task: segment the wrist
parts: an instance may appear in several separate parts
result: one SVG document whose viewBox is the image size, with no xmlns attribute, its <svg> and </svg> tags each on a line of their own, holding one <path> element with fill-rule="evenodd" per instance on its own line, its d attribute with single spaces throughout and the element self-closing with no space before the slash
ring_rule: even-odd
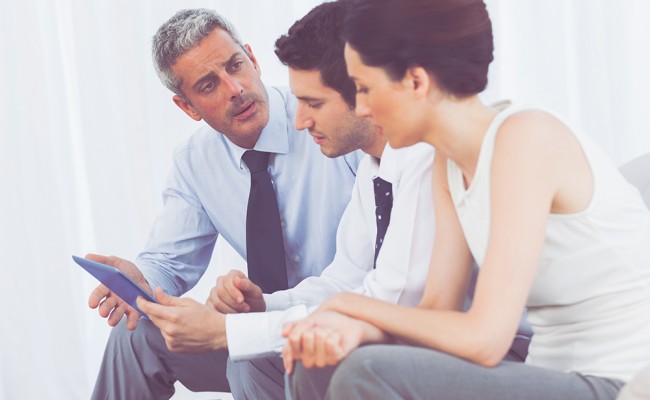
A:
<svg viewBox="0 0 650 400">
<path fill-rule="evenodd" d="M 345 302 L 346 293 L 337 293 L 324 302 L 319 308 L 323 311 L 332 311 L 341 313 L 345 314 L 343 305 Z"/>
<path fill-rule="evenodd" d="M 228 348 L 228 343 L 226 331 L 226 315 L 221 313 L 216 310 L 213 310 L 215 314 L 215 319 L 214 323 L 216 328 L 214 333 L 212 336 L 212 350 L 222 350 Z"/>
</svg>

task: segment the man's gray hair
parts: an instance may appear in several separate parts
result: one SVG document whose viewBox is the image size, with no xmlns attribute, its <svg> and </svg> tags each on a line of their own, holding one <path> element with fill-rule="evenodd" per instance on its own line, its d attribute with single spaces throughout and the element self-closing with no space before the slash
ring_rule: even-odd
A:
<svg viewBox="0 0 650 400">
<path fill-rule="evenodd" d="M 199 42 L 217 28 L 226 31 L 236 43 L 243 47 L 241 40 L 233 26 L 213 10 L 203 9 L 190 9 L 180 10 L 160 27 L 154 36 L 152 42 L 152 55 L 155 69 L 163 84 L 175 94 L 185 97 L 181 89 L 181 80 L 173 74 L 172 67 L 179 57 L 199 44 Z"/>
</svg>

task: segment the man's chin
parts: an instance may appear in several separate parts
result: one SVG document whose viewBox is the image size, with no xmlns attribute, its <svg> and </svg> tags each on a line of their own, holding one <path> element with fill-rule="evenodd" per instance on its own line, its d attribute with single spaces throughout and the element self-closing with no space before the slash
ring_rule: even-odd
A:
<svg viewBox="0 0 650 400">
<path fill-rule="evenodd" d="M 258 112 L 251 118 L 246 119 L 242 120 L 233 120 L 233 128 L 243 134 L 248 134 L 252 135 L 256 133 L 259 134 L 264 128 L 268 123 L 268 114 L 263 114 Z"/>
<path fill-rule="evenodd" d="M 327 157 L 330 158 L 335 158 L 343 155 L 347 153 L 341 151 L 340 149 L 336 149 L 328 148 L 321 146 L 321 153 Z"/>
</svg>

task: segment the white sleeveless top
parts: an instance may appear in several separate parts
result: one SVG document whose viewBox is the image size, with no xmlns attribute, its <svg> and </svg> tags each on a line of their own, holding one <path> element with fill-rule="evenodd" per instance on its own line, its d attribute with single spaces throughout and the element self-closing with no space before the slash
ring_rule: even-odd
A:
<svg viewBox="0 0 650 400">
<path fill-rule="evenodd" d="M 588 138 L 574 133 L 584 152 L 591 168 L 594 179 L 594 195 L 585 210 L 572 214 L 551 214 L 546 227 L 546 236 L 532 289 L 527 301 L 529 322 L 534 332 L 526 362 L 532 365 L 563 371 L 576 371 L 586 375 L 600 376 L 628 381 L 634 374 L 650 361 L 650 213 L 637 190 L 626 181 L 611 162 Z M 496 134 L 504 120 L 514 113 L 531 108 L 512 106 L 499 113 L 489 127 L 483 141 L 474 178 L 469 188 L 465 189 L 462 173 L 453 161 L 448 161 L 448 178 L 451 195 L 470 249 L 478 264 L 482 265 L 487 246 L 490 221 L 490 174 Z"/>
</svg>

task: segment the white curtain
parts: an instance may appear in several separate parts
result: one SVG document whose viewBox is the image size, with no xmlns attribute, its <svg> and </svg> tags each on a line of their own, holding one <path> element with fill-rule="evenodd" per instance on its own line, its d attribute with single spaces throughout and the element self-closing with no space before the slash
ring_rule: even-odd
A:
<svg viewBox="0 0 650 400">
<path fill-rule="evenodd" d="M 495 61 L 490 70 L 490 83 L 484 97 L 491 100 L 509 98 L 516 101 L 541 105 L 557 112 L 576 128 L 592 136 L 610 155 L 619 164 L 650 150 L 650 99 L 647 94 L 650 87 L 650 53 L 647 42 L 650 35 L 650 3 L 646 0 L 486 0 L 492 18 L 495 41 Z"/>
<path fill-rule="evenodd" d="M 169 166 L 172 149 L 198 126 L 172 104 L 170 93 L 159 83 L 150 62 L 150 39 L 158 26 L 180 8 L 209 7 L 218 10 L 233 22 L 260 60 L 265 81 L 270 84 L 287 84 L 286 72 L 273 55 L 273 41 L 320 0 L 197 0 L 180 2 L 169 0 L 33 0 L 0 3 L 0 245 L 3 266 L 0 281 L 2 312 L 0 332 L 0 399 L 86 399 L 90 395 L 109 328 L 85 303 L 96 282 L 71 261 L 70 255 L 97 252 L 133 259 L 146 240 L 148 229 L 161 206 L 160 194 Z M 643 0 L 488 0 L 496 37 L 496 61 L 491 68 L 489 88 L 483 96 L 487 102 L 504 98 L 546 105 L 595 138 L 620 163 L 650 150 L 650 106 L 647 95 L 650 91 L 650 56 L 646 43 L 650 33 L 650 2 Z M 192 294 L 203 300 L 217 272 L 243 265 L 230 249 L 220 243 L 209 275 Z"/>
</svg>

